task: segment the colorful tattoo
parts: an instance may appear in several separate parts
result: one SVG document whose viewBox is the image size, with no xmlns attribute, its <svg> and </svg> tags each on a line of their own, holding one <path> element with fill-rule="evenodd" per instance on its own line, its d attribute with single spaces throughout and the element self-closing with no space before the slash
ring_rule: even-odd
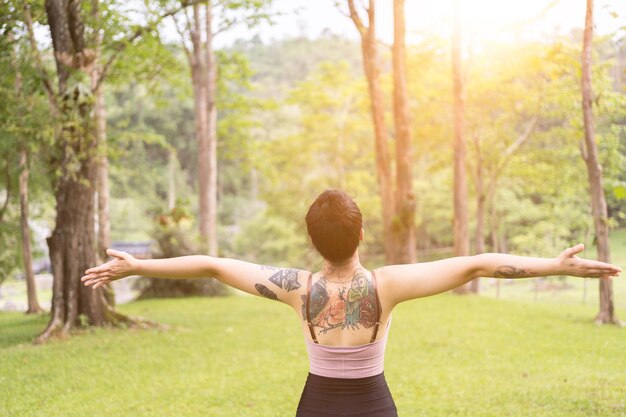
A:
<svg viewBox="0 0 626 417">
<path fill-rule="evenodd" d="M 504 265 L 497 268 L 494 272 L 493 276 L 499 278 L 524 278 L 538 276 L 533 270 L 520 268 L 510 265 Z"/>
<path fill-rule="evenodd" d="M 360 325 L 369 328 L 374 326 L 378 312 L 376 297 L 370 276 L 362 271 L 357 271 L 352 280 L 349 288 L 342 286 L 338 288 L 329 288 L 326 278 L 322 277 L 312 285 L 310 297 L 309 313 L 313 326 L 321 328 L 320 335 L 336 328 L 359 329 Z M 306 320 L 306 295 L 302 295 L 302 312 L 303 320 Z"/>
</svg>

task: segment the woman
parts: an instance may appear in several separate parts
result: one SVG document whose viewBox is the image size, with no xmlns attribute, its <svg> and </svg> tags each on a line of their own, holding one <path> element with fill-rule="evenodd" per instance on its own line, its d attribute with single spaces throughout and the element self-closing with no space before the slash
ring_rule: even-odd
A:
<svg viewBox="0 0 626 417">
<path fill-rule="evenodd" d="M 297 417 L 352 415 L 375 417 L 397 416 L 396 408 L 384 378 L 383 362 L 392 309 L 400 302 L 445 292 L 478 277 L 521 278 L 555 275 L 567 275 L 608 279 L 619 274 L 621 269 L 611 264 L 578 258 L 576 254 L 583 250 L 582 244 L 566 249 L 557 258 L 539 258 L 490 253 L 445 259 L 434 262 L 386 266 L 369 271 L 360 264 L 358 246 L 364 237 L 361 212 L 353 200 L 342 190 L 326 190 L 314 201 L 305 216 L 309 238 L 324 260 L 323 269 L 316 273 L 295 269 L 264 266 L 238 260 L 197 255 L 165 259 L 138 260 L 124 252 L 107 250 L 114 260 L 86 271 L 83 282 L 96 288 L 129 275 L 142 275 L 167 278 L 190 278 L 212 276 L 232 287 L 290 305 L 301 318 L 310 364 L 310 371 L 298 406 Z"/>
</svg>

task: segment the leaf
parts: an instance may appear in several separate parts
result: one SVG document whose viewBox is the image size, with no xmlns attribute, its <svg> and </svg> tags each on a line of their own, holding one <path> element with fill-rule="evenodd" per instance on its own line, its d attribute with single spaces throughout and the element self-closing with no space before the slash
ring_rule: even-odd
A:
<svg viewBox="0 0 626 417">
<path fill-rule="evenodd" d="M 626 199 L 626 186 L 622 185 L 621 185 L 614 187 L 613 192 L 614 196 L 619 200 Z"/>
</svg>

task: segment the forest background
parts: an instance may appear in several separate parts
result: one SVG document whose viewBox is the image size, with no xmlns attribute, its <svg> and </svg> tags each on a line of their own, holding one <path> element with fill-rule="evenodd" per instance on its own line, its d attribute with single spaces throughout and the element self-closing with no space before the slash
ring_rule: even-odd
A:
<svg viewBox="0 0 626 417">
<path fill-rule="evenodd" d="M 305 210 L 319 192 L 327 188 L 342 188 L 354 197 L 363 211 L 367 241 L 361 251 L 364 263 L 371 267 L 385 263 L 384 230 L 367 84 L 359 41 L 329 29 L 312 38 L 304 35 L 269 40 L 259 35 L 234 40 L 215 50 L 217 120 L 216 129 L 215 228 L 211 231 L 214 247 L 198 234 L 201 205 L 198 189 L 198 143 L 194 115 L 194 88 L 184 47 L 174 28 L 184 20 L 156 19 L 177 2 L 107 3 L 103 9 L 104 44 L 120 45 L 120 36 L 153 21 L 159 21 L 131 42 L 122 44 L 122 58 L 113 61 L 102 89 L 106 112 L 106 157 L 108 161 L 110 240 L 112 247 L 127 242 L 151 242 L 153 253 L 173 255 L 207 251 L 260 263 L 315 269 L 321 263 L 307 239 L 303 221 Z M 463 41 L 467 158 L 470 253 L 489 251 L 548 257 L 577 241 L 594 248 L 594 233 L 585 163 L 581 157 L 583 130 L 580 91 L 580 54 L 584 21 L 577 28 L 525 36 L 528 28 L 544 17 L 541 13 L 533 20 L 502 30 L 500 38 L 465 37 Z M 48 259 L 46 238 L 55 227 L 55 174 L 49 162 L 57 138 L 40 72 L 51 71 L 54 62 L 42 4 L 31 5 L 35 42 L 39 42 L 39 63 L 20 8 L 9 2 L 3 15 L 2 94 L 2 161 L 4 173 L 0 244 L 0 277 L 6 287 L 24 277 L 17 180 L 25 167 L 18 162 L 24 152 L 29 169 L 29 217 L 35 261 Z M 450 35 L 441 31 L 412 32 L 406 49 L 407 91 L 412 148 L 412 189 L 416 197 L 414 216 L 417 259 L 423 261 L 454 255 L 453 158 L 454 131 Z M 620 228 L 626 227 L 626 43 L 623 26 L 616 27 L 593 38 L 593 83 L 597 141 L 608 210 L 607 225 L 617 233 L 617 255 L 625 244 Z M 287 12 L 271 2 L 225 2 L 215 18 L 237 33 L 255 30 Z M 382 40 L 379 45 L 382 93 L 391 104 L 393 81 L 390 46 Z M 577 289 L 567 300 L 595 300 L 596 286 L 561 280 L 546 289 Z M 384 108 L 384 120 L 391 137 L 393 157 L 393 110 L 390 104 Z M 625 18 L 618 7 L 604 9 L 617 23 Z M 341 7 L 334 8 L 348 28 L 352 23 Z M 617 282 L 618 306 L 625 290 Z M 534 282 L 534 298 L 541 287 Z"/>
<path fill-rule="evenodd" d="M 0 1 L 0 310 L 0 329 L 0 415 L 146 415 L 292 416 L 308 365 L 297 318 L 277 302 L 242 296 L 171 299 L 179 296 L 232 294 L 214 280 L 123 280 L 96 290 L 80 285 L 83 270 L 107 259 L 103 250 L 112 246 L 145 258 L 199 253 L 315 271 L 322 263 L 308 241 L 303 217 L 310 203 L 324 188 L 342 188 L 352 195 L 363 211 L 365 234 L 360 260 L 370 269 L 391 262 L 422 262 L 451 256 L 493 252 L 552 257 L 578 241 L 586 244 L 585 258 L 602 258 L 626 268 L 626 11 L 620 2 L 596 2 L 596 18 L 584 19 L 592 1 L 456 2 L 380 1 L 143 0 Z M 441 415 L 623 416 L 626 411 L 626 377 L 623 330 L 618 326 L 593 326 L 591 322 L 621 324 L 626 315 L 626 280 L 603 281 L 604 303 L 599 303 L 598 280 L 556 276 L 529 280 L 481 279 L 461 295 L 443 294 L 396 307 L 384 370 L 402 416 Z M 601 166 L 601 189 L 590 187 L 588 173 Z M 453 4 L 462 5 L 460 21 L 453 18 Z M 584 123 L 583 102 L 595 123 Z M 597 146 L 598 164 L 586 163 Z M 127 302 L 136 297 L 161 299 Z M 603 200 L 607 211 L 594 209 Z"/>
</svg>

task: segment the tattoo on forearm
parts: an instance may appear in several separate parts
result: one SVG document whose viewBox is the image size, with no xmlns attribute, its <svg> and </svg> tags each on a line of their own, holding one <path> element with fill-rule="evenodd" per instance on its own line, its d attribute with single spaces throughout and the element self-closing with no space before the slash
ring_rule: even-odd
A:
<svg viewBox="0 0 626 417">
<path fill-rule="evenodd" d="M 274 300 L 279 300 L 276 294 L 263 284 L 255 284 L 255 287 L 259 294 L 266 298 Z"/>
<path fill-rule="evenodd" d="M 273 283 L 279 287 L 289 292 L 290 291 L 295 290 L 301 287 L 301 285 L 298 281 L 298 269 L 281 269 L 273 275 L 268 280 Z"/>
<path fill-rule="evenodd" d="M 518 268 L 514 266 L 510 265 L 504 265 L 499 267 L 494 271 L 493 276 L 499 278 L 522 278 L 533 277 L 538 276 L 536 272 L 530 269 Z"/>
</svg>

